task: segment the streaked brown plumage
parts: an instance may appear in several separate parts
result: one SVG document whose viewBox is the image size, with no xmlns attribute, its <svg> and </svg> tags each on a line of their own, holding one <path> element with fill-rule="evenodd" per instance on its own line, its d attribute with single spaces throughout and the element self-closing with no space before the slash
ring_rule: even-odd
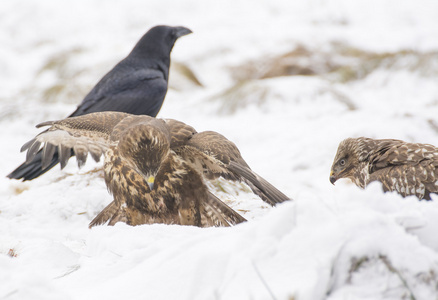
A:
<svg viewBox="0 0 438 300">
<path fill-rule="evenodd" d="M 350 178 L 358 187 L 365 188 L 371 181 L 381 181 L 384 191 L 395 191 L 404 196 L 414 195 L 421 199 L 430 200 L 430 193 L 438 193 L 438 148 L 430 144 L 408 143 L 400 140 L 388 139 L 373 139 L 362 137 L 358 138 L 349 138 L 341 142 L 339 146 L 331 169 L 330 180 L 333 184 L 340 178 Z"/>
<path fill-rule="evenodd" d="M 108 222 L 112 225 L 120 221 L 133 225 L 157 223 L 192 225 L 203 227 L 210 226 L 230 226 L 246 220 L 210 192 L 204 184 L 204 179 L 213 179 L 221 176 L 227 179 L 242 181 L 248 184 L 257 195 L 272 205 L 290 199 L 251 170 L 241 156 L 235 144 L 216 132 L 205 132 L 197 133 L 194 128 L 179 121 L 168 119 L 157 119 L 147 116 L 138 116 L 117 112 L 100 112 L 58 121 L 41 123 L 36 127 L 51 126 L 48 130 L 41 133 L 22 147 L 22 151 L 27 150 L 27 161 L 31 161 L 42 145 L 43 161 L 50 161 L 54 151 L 57 147 L 60 154 L 61 167 L 65 166 L 69 156 L 61 153 L 69 154 L 72 148 L 75 152 L 79 167 L 86 162 L 88 152 L 97 162 L 101 155 L 105 154 L 104 173 L 106 185 L 115 198 L 89 225 L 92 226 Z"/>
</svg>

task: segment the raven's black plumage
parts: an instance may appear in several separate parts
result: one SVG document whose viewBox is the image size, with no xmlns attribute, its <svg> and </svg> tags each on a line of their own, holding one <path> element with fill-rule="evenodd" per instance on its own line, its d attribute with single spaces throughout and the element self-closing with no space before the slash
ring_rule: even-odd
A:
<svg viewBox="0 0 438 300">
<path fill-rule="evenodd" d="M 191 33 L 189 29 L 182 27 L 156 26 L 151 29 L 141 38 L 127 57 L 121 61 L 99 81 L 96 85 L 86 96 L 76 110 L 69 117 L 78 116 L 90 113 L 104 111 L 117 111 L 140 115 L 156 116 L 162 105 L 167 91 L 170 60 L 170 53 L 176 40 L 181 36 Z M 7 176 L 12 179 L 32 180 L 49 170 L 59 162 L 58 154 L 56 150 L 52 159 L 43 169 L 41 152 L 29 163 L 24 163 Z"/>
</svg>

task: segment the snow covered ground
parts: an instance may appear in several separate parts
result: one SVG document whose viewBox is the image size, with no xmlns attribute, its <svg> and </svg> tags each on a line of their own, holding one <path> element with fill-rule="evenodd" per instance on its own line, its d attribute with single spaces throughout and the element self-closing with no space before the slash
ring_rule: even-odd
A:
<svg viewBox="0 0 438 300">
<path fill-rule="evenodd" d="M 134 0 L 116 1 L 40 1 L 10 0 L 0 4 L 0 136 L 1 140 L 0 213 L 0 299 L 292 299 L 296 300 L 339 299 L 438 299 L 438 196 L 429 202 L 383 193 L 377 182 L 362 191 L 345 179 L 332 186 L 327 178 L 338 143 L 347 137 L 395 138 L 438 145 L 438 3 L 434 1 L 301 0 L 147 1 Z M 223 185 L 230 193 L 216 192 L 250 221 L 232 228 L 200 228 L 159 225 L 131 227 L 124 224 L 88 229 L 88 223 L 112 198 L 107 192 L 97 163 L 90 162 L 79 171 L 73 159 L 62 172 L 58 167 L 31 182 L 8 180 L 5 176 L 25 159 L 19 147 L 39 132 L 34 126 L 39 122 L 63 118 L 72 112 L 88 91 L 112 66 L 126 55 L 143 33 L 156 24 L 184 25 L 195 32 L 177 41 L 172 54 L 171 87 L 159 116 L 178 119 L 202 130 L 216 130 L 236 143 L 251 167 L 294 200 L 272 209 L 240 185 Z"/>
</svg>

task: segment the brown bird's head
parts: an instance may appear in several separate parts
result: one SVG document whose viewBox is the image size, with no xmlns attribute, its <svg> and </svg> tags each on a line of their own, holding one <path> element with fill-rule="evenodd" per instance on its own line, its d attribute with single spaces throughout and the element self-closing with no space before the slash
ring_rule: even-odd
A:
<svg viewBox="0 0 438 300">
<path fill-rule="evenodd" d="M 168 132 L 164 130 L 159 124 L 139 124 L 128 129 L 119 142 L 118 146 L 120 154 L 124 156 L 126 160 L 130 161 L 131 165 L 142 174 L 147 181 L 151 190 L 153 189 L 155 177 L 157 174 L 163 162 L 167 157 L 170 151 Z"/>
<path fill-rule="evenodd" d="M 359 165 L 359 163 L 365 161 L 368 157 L 370 149 L 368 149 L 366 141 L 370 139 L 364 138 L 347 138 L 340 143 L 331 169 L 330 176 L 330 181 L 333 185 L 339 178 L 348 178 L 354 181 L 354 174 L 356 173 L 356 169 Z"/>
</svg>

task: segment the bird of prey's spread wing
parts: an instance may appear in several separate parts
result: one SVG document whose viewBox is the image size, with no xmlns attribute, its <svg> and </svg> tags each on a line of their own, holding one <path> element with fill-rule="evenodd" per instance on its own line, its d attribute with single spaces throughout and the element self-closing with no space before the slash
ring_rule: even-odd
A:
<svg viewBox="0 0 438 300">
<path fill-rule="evenodd" d="M 167 91 L 170 60 L 170 54 L 176 40 L 180 37 L 192 33 L 189 29 L 182 27 L 156 26 L 151 29 L 141 38 L 127 57 L 121 61 L 101 79 L 85 97 L 82 102 L 69 117 L 84 115 L 90 113 L 104 111 L 116 111 L 139 115 L 147 115 L 155 117 L 158 113 L 163 103 Z M 7 176 L 12 179 L 31 180 L 43 174 L 57 164 L 60 159 L 64 161 L 74 154 L 78 155 L 75 151 L 60 153 L 55 148 L 51 161 L 43 160 L 43 152 L 36 153 L 31 161 L 21 165 Z"/>
<path fill-rule="evenodd" d="M 350 178 L 358 187 L 365 188 L 371 181 L 378 181 L 382 183 L 384 191 L 395 191 L 404 197 L 410 195 L 414 195 L 420 199 L 430 200 L 430 193 L 438 193 L 438 148 L 430 144 L 408 143 L 400 140 L 388 139 L 373 139 L 361 137 L 362 138 L 349 138 L 341 142 L 338 148 L 331 171 L 330 180 L 333 184 L 340 178 Z"/>
<path fill-rule="evenodd" d="M 206 177 L 210 179 L 216 178 L 220 176 L 226 179 L 243 181 L 263 200 L 271 205 L 283 202 L 290 199 L 276 188 L 260 176 L 253 172 L 243 158 L 235 144 L 227 139 L 222 135 L 218 133 L 210 131 L 205 131 L 194 135 L 187 143 L 185 147 L 176 150 L 183 158 L 195 165 L 198 170 Z"/>
<path fill-rule="evenodd" d="M 120 221 L 133 225 L 156 223 L 194 225 L 202 227 L 209 226 L 230 226 L 246 220 L 229 207 L 207 189 L 204 181 L 222 176 L 226 179 L 242 181 L 248 184 L 258 196 L 273 205 L 290 199 L 261 177 L 252 171 L 243 159 L 234 143 L 217 133 L 208 131 L 199 133 L 192 127 L 180 121 L 168 119 L 158 119 L 147 116 L 139 116 L 116 112 L 100 112 L 77 117 L 73 117 L 58 121 L 45 122 L 36 126 L 52 126 L 21 147 L 23 151 L 27 150 L 27 159 L 31 161 L 42 145 L 43 161 L 49 161 L 55 148 L 61 153 L 75 149 L 79 167 L 84 164 L 88 153 L 96 160 L 104 153 L 104 175 L 106 184 L 115 199 L 91 222 L 90 226 L 107 223 L 112 225 Z M 67 159 L 61 159 L 61 166 L 65 165 Z"/>
</svg>

